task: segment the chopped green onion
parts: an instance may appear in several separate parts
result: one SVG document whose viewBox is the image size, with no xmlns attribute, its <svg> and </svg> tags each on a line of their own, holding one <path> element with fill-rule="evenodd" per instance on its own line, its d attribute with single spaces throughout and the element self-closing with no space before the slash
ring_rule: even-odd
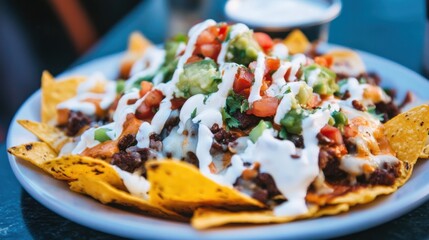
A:
<svg viewBox="0 0 429 240">
<path fill-rule="evenodd" d="M 107 135 L 108 130 L 109 131 L 111 131 L 110 129 L 102 128 L 98 128 L 100 129 L 96 129 L 94 133 L 94 140 L 96 140 L 100 142 L 104 142 L 112 139 Z"/>
</svg>

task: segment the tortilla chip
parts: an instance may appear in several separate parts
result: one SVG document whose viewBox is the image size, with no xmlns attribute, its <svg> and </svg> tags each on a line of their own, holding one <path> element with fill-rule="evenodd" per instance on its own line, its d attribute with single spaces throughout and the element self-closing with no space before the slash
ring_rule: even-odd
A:
<svg viewBox="0 0 429 240">
<path fill-rule="evenodd" d="M 94 158 L 76 155 L 68 155 L 70 156 L 65 156 L 43 163 L 42 167 L 48 172 L 55 178 L 59 180 L 74 181 L 83 176 L 100 180 L 105 182 L 119 189 L 125 190 L 126 189 L 121 178 L 114 168 L 109 164 L 104 161 Z"/>
<path fill-rule="evenodd" d="M 290 54 L 304 53 L 305 52 L 309 49 L 310 45 L 310 43 L 306 36 L 305 36 L 303 32 L 298 29 L 295 29 L 285 38 L 283 42 L 288 48 Z"/>
<path fill-rule="evenodd" d="M 317 218 L 323 216 L 337 215 L 338 214 L 343 212 L 347 212 L 350 208 L 349 204 L 339 204 L 337 205 L 331 205 L 325 206 L 319 209 L 315 214 L 310 217 L 313 218 Z"/>
<path fill-rule="evenodd" d="M 64 145 L 68 142 L 72 140 L 73 139 L 67 136 L 61 131 L 57 128 L 52 126 L 45 123 L 41 123 L 29 120 L 18 120 L 18 123 L 25 128 L 35 135 L 41 140 L 46 143 L 53 149 L 58 153 Z"/>
<path fill-rule="evenodd" d="M 392 186 L 369 186 L 353 187 L 349 187 L 342 193 L 337 195 L 337 193 L 333 194 L 329 194 L 319 195 L 312 193 L 308 193 L 306 197 L 307 201 L 311 203 L 316 204 L 320 206 L 331 205 L 346 204 L 352 206 L 359 204 L 364 204 L 373 201 L 377 197 L 381 195 L 386 195 L 396 191 L 399 185 L 403 185 L 401 179 L 398 179 L 396 183 Z M 336 187 L 332 187 L 335 189 Z"/>
<path fill-rule="evenodd" d="M 133 65 L 136 61 L 142 57 L 148 47 L 152 45 L 152 43 L 139 32 L 134 32 L 130 35 L 128 45 L 128 49 L 122 60 L 120 67 L 120 76 L 124 78 L 130 77 L 129 76 L 130 72 Z"/>
<path fill-rule="evenodd" d="M 426 145 L 422 151 L 419 157 L 419 158 L 428 159 L 429 159 L 429 145 Z"/>
<path fill-rule="evenodd" d="M 429 130 L 429 105 L 421 105 L 397 116 L 385 123 L 385 135 L 389 141 L 391 147 L 396 153 L 398 159 L 412 166 L 415 164 L 419 156 L 422 152 L 425 146 Z"/>
<path fill-rule="evenodd" d="M 331 69 L 335 72 L 337 73 L 344 74 L 352 76 L 357 76 L 362 73 L 366 73 L 365 66 L 365 65 L 363 61 L 357 52 L 351 50 L 345 49 L 336 49 L 338 50 L 333 50 L 324 55 L 325 56 L 331 56 L 333 60 L 333 62 L 330 68 Z"/>
<path fill-rule="evenodd" d="M 42 168 L 41 166 L 46 162 L 57 157 L 57 153 L 47 144 L 43 142 L 35 142 L 31 143 L 23 144 L 21 145 L 12 147 L 8 149 L 8 152 L 16 157 L 27 161 L 40 168 Z"/>
<path fill-rule="evenodd" d="M 185 214 L 189 214 L 199 207 L 218 207 L 233 210 L 245 210 L 259 209 L 265 207 L 262 203 L 229 187 L 221 185 L 202 175 L 198 169 L 194 166 L 185 162 L 170 160 L 152 161 L 146 164 L 148 180 L 151 184 L 151 189 L 149 193 L 150 200 L 171 210 Z"/>
<path fill-rule="evenodd" d="M 318 207 L 314 205 L 309 207 L 309 211 L 305 214 L 297 216 L 275 216 L 272 210 L 268 210 L 258 211 L 247 211 L 233 212 L 224 210 L 209 208 L 200 208 L 195 211 L 193 216 L 191 220 L 191 224 L 194 228 L 199 229 L 204 229 L 211 228 L 228 224 L 237 223 L 249 223 L 253 224 L 270 223 L 284 223 L 293 221 L 298 219 L 309 218 L 318 211 Z"/>
<path fill-rule="evenodd" d="M 57 108 L 56 108 L 58 104 L 73 97 L 77 94 L 77 89 L 79 84 L 86 79 L 83 77 L 74 77 L 58 81 L 56 81 L 53 77 L 48 71 L 44 71 L 42 75 L 42 85 L 41 108 L 41 119 L 43 123 L 55 123 L 57 118 Z"/>
<path fill-rule="evenodd" d="M 76 192 L 86 194 L 90 196 L 104 204 L 110 204 L 108 203 L 123 205 L 123 206 L 132 207 L 139 209 L 144 215 L 148 215 L 168 219 L 173 219 L 179 221 L 187 221 L 187 218 L 184 217 L 162 207 L 154 205 L 143 199 L 133 196 L 126 192 L 117 189 L 108 183 L 99 179 L 94 178 L 84 175 L 79 177 L 77 181 L 69 182 L 70 189 Z"/>
</svg>

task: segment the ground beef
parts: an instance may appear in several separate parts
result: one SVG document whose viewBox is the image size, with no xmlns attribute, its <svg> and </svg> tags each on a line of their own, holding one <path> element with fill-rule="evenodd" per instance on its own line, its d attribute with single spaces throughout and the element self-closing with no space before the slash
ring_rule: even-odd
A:
<svg viewBox="0 0 429 240">
<path fill-rule="evenodd" d="M 255 180 L 256 184 L 262 188 L 267 190 L 268 196 L 269 198 L 274 197 L 281 194 L 276 185 L 274 180 L 270 174 L 266 173 L 262 173 L 258 174 Z"/>
<path fill-rule="evenodd" d="M 144 162 L 142 161 L 141 156 L 138 152 L 130 152 L 120 151 L 122 152 L 115 153 L 112 157 L 111 164 L 118 166 L 121 169 L 128 172 L 134 172 L 137 168 L 141 167 Z"/>
<path fill-rule="evenodd" d="M 184 161 L 193 165 L 197 167 L 198 169 L 199 167 L 199 161 L 195 153 L 190 151 L 188 153 L 187 151 L 185 158 L 183 159 Z"/>
<path fill-rule="evenodd" d="M 251 192 L 251 197 L 259 201 L 268 205 L 272 205 L 274 203 L 278 203 L 284 201 L 284 199 L 280 200 L 273 199 L 281 194 L 276 185 L 271 175 L 267 173 L 259 173 L 259 169 L 254 169 L 258 174 L 252 174 L 252 177 L 241 175 L 237 180 L 233 186 L 240 191 Z"/>
<path fill-rule="evenodd" d="M 121 137 L 118 142 L 118 146 L 119 150 L 124 151 L 129 147 L 136 145 L 137 143 L 135 136 L 131 134 L 127 134 L 127 135 Z"/>
<path fill-rule="evenodd" d="M 251 197 L 263 203 L 267 203 L 269 198 L 268 193 L 268 191 L 264 189 L 258 189 L 260 188 L 256 189 L 252 194 Z"/>
<path fill-rule="evenodd" d="M 150 137 L 149 148 L 153 149 L 159 152 L 160 151 L 162 150 L 162 141 L 160 135 L 153 133 L 155 134 L 150 135 Z"/>
<path fill-rule="evenodd" d="M 344 136 L 343 138 L 344 139 L 344 143 L 346 147 L 348 154 L 353 154 L 357 153 L 357 148 L 356 144 L 352 142 L 348 139 L 347 140 Z"/>
<path fill-rule="evenodd" d="M 80 130 L 86 126 L 90 125 L 91 121 L 91 119 L 80 111 L 76 112 L 74 111 L 70 111 L 67 124 L 65 127 L 66 127 L 66 135 L 69 136 L 75 136 Z"/>
<path fill-rule="evenodd" d="M 177 116 L 173 117 L 169 117 L 166 122 L 164 126 L 163 132 L 164 131 L 166 131 L 167 136 L 168 135 L 174 127 L 178 125 L 180 121 L 179 117 Z"/>
<path fill-rule="evenodd" d="M 392 101 L 388 103 L 380 102 L 375 105 L 376 107 L 376 109 L 375 110 L 377 114 L 382 114 L 383 118 L 382 122 L 384 123 L 391 119 L 400 113 L 400 111 L 393 101 Z"/>
<path fill-rule="evenodd" d="M 364 78 L 368 84 L 376 86 L 379 86 L 381 82 L 381 79 L 378 74 L 374 73 L 363 73 L 356 77 L 358 79 Z"/>
<path fill-rule="evenodd" d="M 359 101 L 357 100 L 353 100 L 352 102 L 352 106 L 357 110 L 362 111 L 366 111 L 366 109 L 364 105 Z"/>
<path fill-rule="evenodd" d="M 210 129 L 211 131 L 214 135 L 214 140 L 220 144 L 224 144 L 226 145 L 231 142 L 235 141 L 237 138 L 237 137 L 234 133 L 227 131 L 223 128 L 221 128 L 218 124 L 214 124 Z"/>
<path fill-rule="evenodd" d="M 237 111 L 231 115 L 235 118 L 240 122 L 239 129 L 244 130 L 250 129 L 258 124 L 260 120 L 261 119 L 255 116 L 244 113 L 239 112 L 241 111 Z"/>
<path fill-rule="evenodd" d="M 339 168 L 340 164 L 340 158 L 332 148 L 326 147 L 322 147 L 319 152 L 319 166 L 320 168 L 323 172 L 327 181 L 330 182 L 341 182 L 347 179 L 347 173 L 342 170 Z"/>
<path fill-rule="evenodd" d="M 399 164 L 393 165 L 388 165 L 386 162 L 383 167 L 379 169 L 377 169 L 373 172 L 367 177 L 363 175 L 357 178 L 357 180 L 360 184 L 365 185 L 369 184 L 374 185 L 381 185 L 390 186 L 394 184 L 397 177 L 399 177 Z"/>
<path fill-rule="evenodd" d="M 132 146 L 128 148 L 127 147 L 126 152 L 130 153 L 134 152 L 138 152 L 142 161 L 146 161 L 150 159 L 156 159 L 157 157 L 157 151 L 154 150 L 149 148 L 140 148 L 136 146 Z"/>
<path fill-rule="evenodd" d="M 292 134 L 288 134 L 287 137 L 287 139 L 293 143 L 294 143 L 295 147 L 298 148 L 305 148 L 304 143 L 302 135 Z"/>
</svg>

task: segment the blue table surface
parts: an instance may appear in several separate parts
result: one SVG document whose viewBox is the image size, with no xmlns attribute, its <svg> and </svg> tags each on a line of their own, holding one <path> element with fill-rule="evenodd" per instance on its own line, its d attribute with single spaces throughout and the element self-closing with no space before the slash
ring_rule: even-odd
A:
<svg viewBox="0 0 429 240">
<path fill-rule="evenodd" d="M 344 0 L 342 14 L 331 24 L 329 38 L 331 42 L 367 51 L 395 61 L 417 72 L 421 72 L 425 22 L 424 9 L 424 0 L 407 1 L 403 0 L 364 0 L 358 1 Z M 41 205 L 23 190 L 11 171 L 6 154 L 6 145 L 4 141 L 0 145 L 0 178 L 2 182 L 0 189 L 0 239 L 115 239 L 119 238 L 84 227 L 65 219 Z M 154 42 L 162 42 L 168 30 L 168 20 L 169 13 L 166 9 L 167 1 L 148 0 L 143 2 L 120 22 L 93 47 L 87 54 L 77 61 L 74 65 L 78 65 L 93 59 L 125 49 L 128 33 L 136 29 L 140 30 Z M 425 239 L 429 238 L 429 201 L 418 208 L 399 218 L 381 225 L 362 232 L 342 237 L 342 239 Z M 224 19 L 222 12 L 223 1 L 208 1 L 210 11 L 205 11 L 205 16 L 220 20 Z M 158 23 L 156 28 L 151 26 L 152 21 Z"/>
</svg>

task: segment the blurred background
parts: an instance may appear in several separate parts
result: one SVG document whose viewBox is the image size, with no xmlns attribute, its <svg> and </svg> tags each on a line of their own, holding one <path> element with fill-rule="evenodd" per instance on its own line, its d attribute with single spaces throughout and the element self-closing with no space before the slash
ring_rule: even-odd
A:
<svg viewBox="0 0 429 240">
<path fill-rule="evenodd" d="M 210 18 L 219 21 L 230 20 L 225 13 L 226 0 L 57 0 L 0 0 L 0 78 L 1 82 L 0 93 L 0 142 L 4 141 L 7 128 L 13 115 L 26 98 L 39 88 L 41 72 L 46 69 L 55 75 L 69 68 L 103 56 L 125 50 L 129 33 L 135 30 L 139 30 L 155 43 L 160 43 L 173 34 L 187 31 L 190 26 L 203 19 Z M 324 30 L 326 34 L 322 37 L 330 42 L 370 52 L 395 61 L 419 73 L 423 73 L 423 62 L 429 60 L 429 54 L 424 58 L 425 29 L 429 28 L 427 24 L 427 5 L 429 0 L 343 0 L 341 12 Z M 270 0 L 264 0 L 265 5 L 276 4 Z"/>
</svg>

